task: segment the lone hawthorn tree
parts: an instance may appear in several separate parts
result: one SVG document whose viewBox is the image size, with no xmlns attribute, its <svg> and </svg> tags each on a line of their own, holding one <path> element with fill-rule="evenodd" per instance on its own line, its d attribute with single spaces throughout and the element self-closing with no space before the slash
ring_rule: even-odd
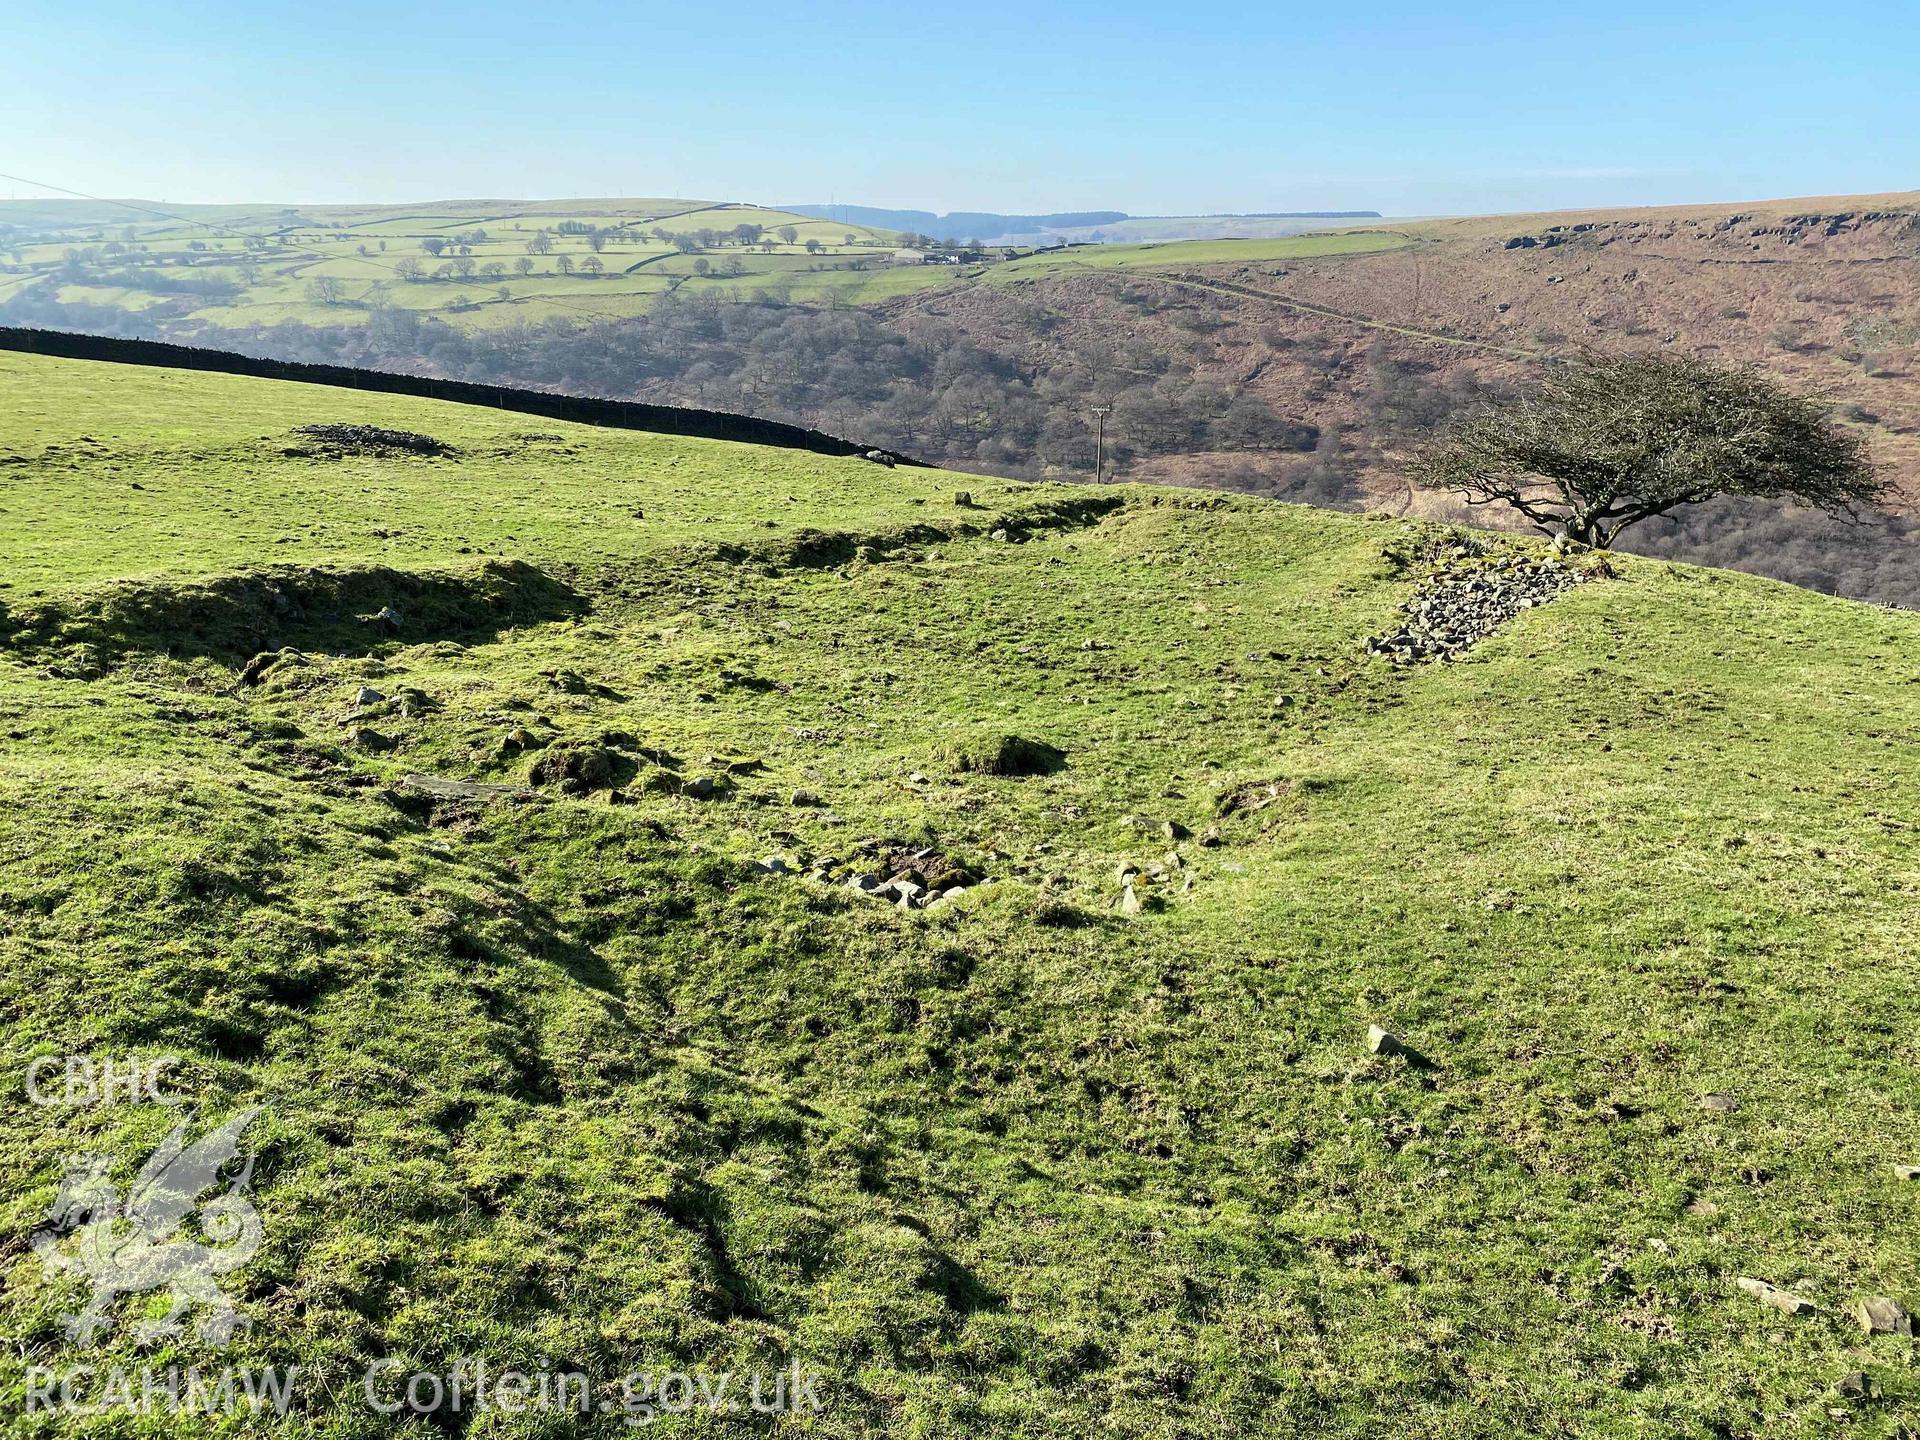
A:
<svg viewBox="0 0 1920 1440">
<path fill-rule="evenodd" d="M 1722 495 L 1786 499 L 1848 518 L 1882 498 L 1887 487 L 1867 458 L 1865 441 L 1828 423 L 1818 405 L 1790 394 L 1754 368 L 1726 368 L 1692 358 L 1634 354 L 1584 358 L 1556 367 L 1517 399 L 1487 401 L 1443 432 L 1413 465 L 1417 481 L 1461 496 L 1469 506 L 1503 502 L 1545 531 L 1585 545 L 1607 547 L 1631 524 Z"/>
</svg>

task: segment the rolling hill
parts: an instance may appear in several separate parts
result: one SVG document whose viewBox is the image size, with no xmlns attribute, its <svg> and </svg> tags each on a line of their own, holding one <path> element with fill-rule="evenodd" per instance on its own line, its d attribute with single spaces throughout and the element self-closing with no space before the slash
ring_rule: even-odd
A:
<svg viewBox="0 0 1920 1440">
<path fill-rule="evenodd" d="M 869 273 L 892 259 L 895 234 L 749 205 L 692 200 L 615 198 L 532 202 L 489 200 L 384 206 L 159 206 L 147 202 L 0 202 L 0 249 L 11 263 L 0 275 L 0 301 L 32 288 L 59 302 L 120 308 L 171 325 L 228 329 L 287 323 L 363 323 L 370 312 L 391 309 L 456 318 L 462 326 L 479 327 L 566 318 L 601 320 L 643 313 L 654 298 L 684 286 L 693 294 L 711 284 L 735 293 L 849 297 L 894 291 L 920 274 Z"/>
<path fill-rule="evenodd" d="M 361 1385 L 472 1362 L 586 1375 L 587 1414 L 434 1411 L 405 1433 L 628 1434 L 620 1375 L 805 1370 L 818 1410 L 732 1424 L 827 1436 L 1896 1435 L 1918 1404 L 1911 1339 L 1862 1331 L 1848 1309 L 1874 1295 L 1916 1307 L 1920 997 L 1920 620 L 1751 577 L 1630 557 L 1550 565 L 1527 540 L 1174 487 L 1032 485 L 269 380 L 0 354 L 0 1040 L 14 1074 L 40 1056 L 179 1056 L 168 1089 L 204 1125 L 243 1115 L 260 1248 L 217 1280 L 249 1326 L 222 1352 L 191 1335 L 133 1337 L 151 1295 L 121 1299 L 90 1346 L 62 1329 L 86 1287 L 33 1250 L 72 1154 L 98 1153 L 118 1194 L 180 1119 L 174 1104 L 0 1109 L 7 1396 L 15 1434 L 396 1434 Z M 46 1413 L 22 1403 L 46 1374 L 112 1365 L 299 1366 L 289 1417 Z M 1454 662 L 1393 664 L 1368 649 L 1418 599 L 1512 618 Z M 661 1434 L 713 1433 L 709 1416 L 660 1413 Z M 1803 1300 L 1791 1318 L 1741 1280 Z"/>
</svg>

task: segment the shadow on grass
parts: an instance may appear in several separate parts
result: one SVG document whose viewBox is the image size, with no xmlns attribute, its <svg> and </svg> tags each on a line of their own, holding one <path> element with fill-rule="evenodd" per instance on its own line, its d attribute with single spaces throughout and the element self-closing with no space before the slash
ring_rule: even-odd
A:
<svg viewBox="0 0 1920 1440">
<path fill-rule="evenodd" d="M 101 665 L 137 651 L 238 663 L 260 652 L 287 647 L 344 654 L 365 653 L 393 643 L 486 639 L 508 627 L 580 615 L 588 604 L 573 588 L 522 561 L 488 561 L 470 571 L 412 572 L 383 567 L 272 567 L 182 582 L 120 582 L 1 617 L 0 634 L 8 648 L 29 654 L 87 649 Z"/>
</svg>

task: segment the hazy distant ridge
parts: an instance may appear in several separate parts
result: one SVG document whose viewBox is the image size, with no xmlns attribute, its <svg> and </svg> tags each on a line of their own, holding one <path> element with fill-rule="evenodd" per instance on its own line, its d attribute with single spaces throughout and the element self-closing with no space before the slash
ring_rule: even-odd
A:
<svg viewBox="0 0 1920 1440">
<path fill-rule="evenodd" d="M 1044 231 L 1069 230 L 1115 224 L 1132 219 L 1295 219 L 1332 220 L 1381 218 L 1378 210 L 1270 212 L 1192 217 L 1151 216 L 1139 218 L 1120 211 L 1063 212 L 1047 214 L 1007 214 L 992 212 L 952 212 L 944 215 L 928 211 L 845 205 L 800 204 L 780 207 L 786 211 L 820 219 L 934 235 L 939 238 L 984 238 L 1006 234 L 1030 234 Z"/>
<path fill-rule="evenodd" d="M 962 238 L 1010 230 L 1030 230 L 1092 226 L 1117 222 L 1129 218 L 1121 211 L 1064 212 L 1052 214 L 1014 215 L 989 212 L 953 212 L 943 215 L 928 211 L 870 207 L 855 205 L 813 205 L 781 206 L 789 212 L 820 219 L 948 237 Z"/>
</svg>

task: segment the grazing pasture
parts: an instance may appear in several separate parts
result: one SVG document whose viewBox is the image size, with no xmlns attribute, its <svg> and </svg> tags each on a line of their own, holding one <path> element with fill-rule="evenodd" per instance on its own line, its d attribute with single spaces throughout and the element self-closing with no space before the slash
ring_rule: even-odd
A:
<svg viewBox="0 0 1920 1440">
<path fill-rule="evenodd" d="M 251 1326 L 216 1360 L 189 1333 L 153 1348 L 131 1295 L 91 1347 L 64 1334 L 83 1281 L 16 1252 L 0 1292 L 0 1390 L 17 1408 L 29 1366 L 301 1365 L 297 1430 L 263 1416 L 17 1415 L 12 1435 L 370 1437 L 368 1366 L 565 1365 L 618 1404 L 617 1378 L 645 1369 L 808 1371 L 821 1408 L 772 1432 L 834 1437 L 1817 1435 L 1897 1436 L 1918 1402 L 1911 1339 L 1863 1330 L 1855 1306 L 1918 1307 L 1920 896 L 1920 619 L 1744 576 L 1638 559 L 1552 561 L 1578 578 L 1448 663 L 1392 665 L 1367 646 L 1444 590 L 1548 564 L 1538 542 L 1156 486 L 1034 486 L 308 385 L 5 354 L 0 369 L 0 1063 L 71 1054 L 181 1056 L 173 1090 L 204 1117 L 249 1114 L 261 1248 L 221 1284 Z M 106 1154 L 122 1190 L 176 1122 L 167 1105 L 42 1110 L 0 1107 L 0 1211 L 15 1236 L 42 1225 L 72 1155 Z M 471 1432 L 507 1440 L 636 1433 L 611 1412 L 489 1415 Z"/>
</svg>

